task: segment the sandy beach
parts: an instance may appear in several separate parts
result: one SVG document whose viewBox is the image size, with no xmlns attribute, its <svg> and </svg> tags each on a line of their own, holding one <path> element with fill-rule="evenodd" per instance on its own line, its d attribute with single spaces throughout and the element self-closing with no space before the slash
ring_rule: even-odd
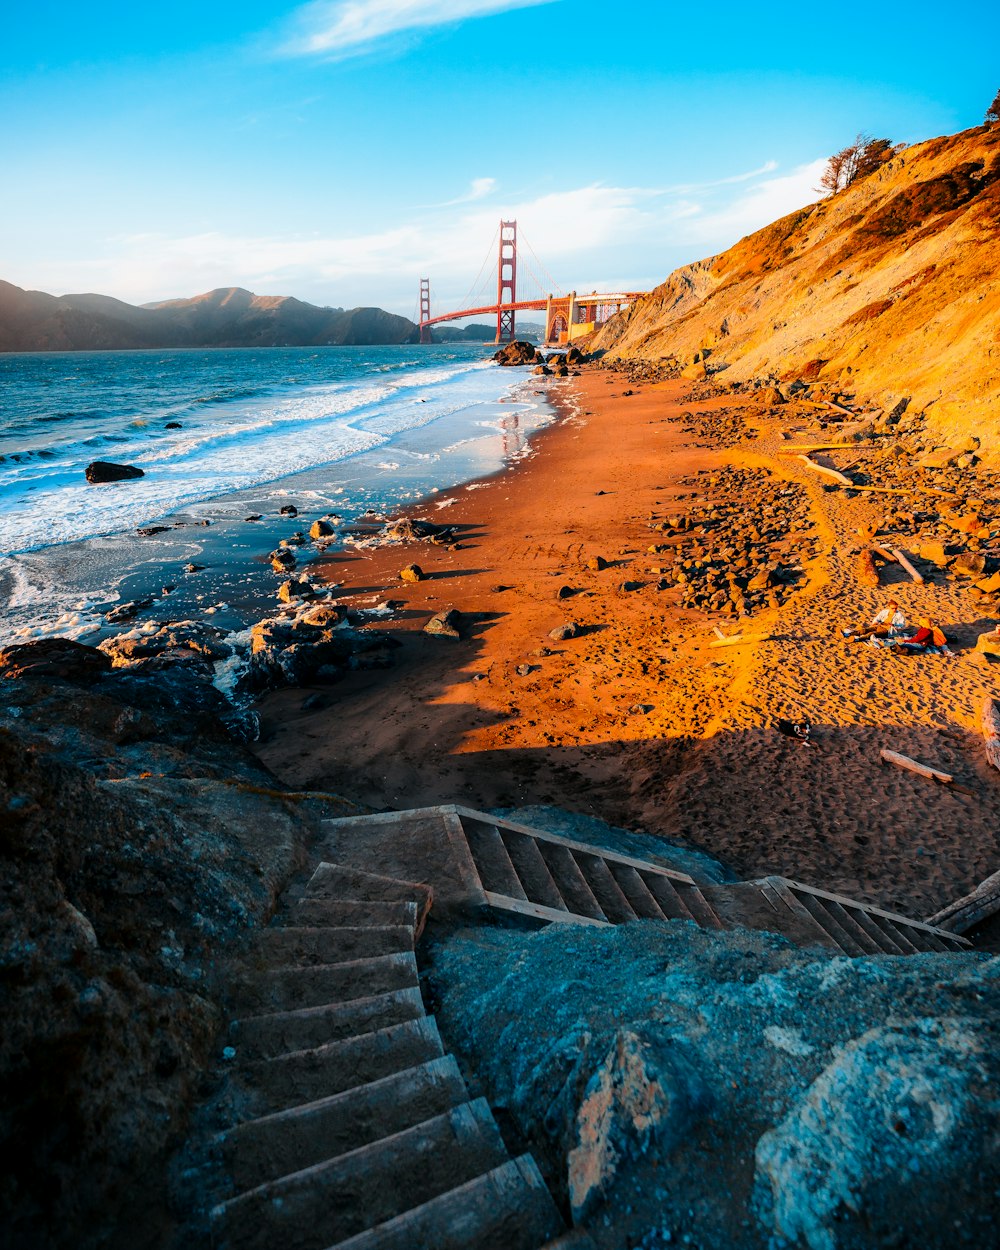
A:
<svg viewBox="0 0 1000 1250">
<path fill-rule="evenodd" d="M 260 758 L 288 785 L 334 791 L 379 810 L 457 801 L 478 808 L 549 803 L 702 847 L 746 877 L 775 873 L 919 915 L 929 914 L 995 871 L 999 847 L 992 801 L 995 785 L 983 753 L 976 718 L 983 693 L 999 693 L 996 672 L 972 647 L 993 619 L 968 595 L 968 580 L 937 574 L 916 585 L 898 564 L 884 567 L 880 589 L 857 583 L 858 527 L 875 526 L 887 509 L 886 495 L 826 489 L 824 480 L 781 450 L 817 434 L 815 413 L 791 405 L 775 410 L 733 395 L 699 399 L 688 382 L 630 383 L 624 374 L 589 367 L 581 376 L 550 386 L 563 417 L 534 440 L 535 453 L 510 472 L 438 496 L 409 514 L 457 526 L 460 548 L 443 549 L 426 542 L 342 551 L 323 570 L 349 606 L 367 607 L 390 600 L 402 606 L 378 625 L 402 642 L 393 669 L 353 674 L 337 686 L 275 692 L 262 700 Z M 682 534 L 662 531 L 663 520 L 719 506 L 721 519 L 693 554 L 715 559 L 731 519 L 752 506 L 763 483 L 771 554 L 788 573 L 749 619 L 682 606 L 671 562 Z M 899 600 L 910 621 L 933 614 L 955 640 L 952 655 L 899 657 L 842 639 L 839 626 L 869 618 L 890 594 Z M 954 774 L 958 785 L 949 789 L 879 763 L 884 746 Z M 421 632 L 430 615 L 452 606 L 462 612 L 464 638 L 457 641 Z M 805 747 L 775 730 L 778 717 L 812 722 L 814 747 Z M 712 648 L 711 641 L 740 631 L 774 636 L 756 645 Z M 549 633 L 570 620 L 580 627 L 577 637 L 555 642 Z M 427 580 L 404 584 L 398 571 L 414 561 Z"/>
</svg>

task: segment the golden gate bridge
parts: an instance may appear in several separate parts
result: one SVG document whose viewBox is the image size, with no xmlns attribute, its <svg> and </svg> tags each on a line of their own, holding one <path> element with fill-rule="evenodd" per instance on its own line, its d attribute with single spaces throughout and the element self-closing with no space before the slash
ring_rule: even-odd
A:
<svg viewBox="0 0 1000 1250">
<path fill-rule="evenodd" d="M 622 308 L 646 292 L 637 291 L 615 292 L 565 293 L 558 288 L 522 236 L 523 248 L 519 247 L 517 221 L 501 221 L 493 242 L 498 244 L 494 266 L 487 272 L 493 253 L 493 245 L 461 309 L 432 315 L 429 278 L 420 279 L 419 314 L 420 343 L 430 343 L 432 325 L 477 316 L 496 317 L 496 343 L 514 340 L 516 313 L 545 310 L 545 343 L 554 345 L 570 343 L 591 333 Z M 518 286 L 518 269 L 527 274 L 537 294 L 526 298 Z M 548 280 L 547 289 L 531 264 L 532 259 Z M 494 269 L 496 282 L 495 301 L 492 297 Z"/>
</svg>

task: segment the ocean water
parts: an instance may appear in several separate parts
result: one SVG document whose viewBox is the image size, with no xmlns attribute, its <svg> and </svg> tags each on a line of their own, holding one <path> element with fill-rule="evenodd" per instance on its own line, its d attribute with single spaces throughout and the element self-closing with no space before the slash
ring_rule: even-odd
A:
<svg viewBox="0 0 1000 1250">
<path fill-rule="evenodd" d="M 501 468 L 529 450 L 528 437 L 552 418 L 540 379 L 493 366 L 488 347 L 450 344 L 429 346 L 238 349 L 18 354 L 0 355 L 0 644 L 53 633 L 85 638 L 102 630 L 106 608 L 172 583 L 169 611 L 162 597 L 149 619 L 178 619 L 197 612 L 212 613 L 233 630 L 247 624 L 273 594 L 273 575 L 262 559 L 282 536 L 332 512 L 345 527 L 364 513 L 385 511 Z M 110 460 L 143 468 L 144 478 L 99 485 L 86 483 L 84 469 L 92 460 Z M 184 562 L 204 562 L 207 573 L 195 583 L 178 575 Z M 279 516 L 279 506 L 294 502 L 302 514 L 293 520 Z M 136 529 L 156 524 L 169 526 L 164 533 L 144 538 Z"/>
</svg>

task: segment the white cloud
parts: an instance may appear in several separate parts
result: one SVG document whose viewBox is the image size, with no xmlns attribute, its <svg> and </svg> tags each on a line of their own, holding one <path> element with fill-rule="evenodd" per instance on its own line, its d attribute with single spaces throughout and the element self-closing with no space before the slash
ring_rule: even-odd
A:
<svg viewBox="0 0 1000 1250">
<path fill-rule="evenodd" d="M 692 188 L 672 189 L 586 185 L 493 206 L 494 180 L 474 179 L 467 193 L 451 205 L 409 218 L 405 225 L 343 235 L 231 234 L 217 231 L 186 235 L 146 234 L 107 239 L 99 256 L 71 267 L 55 257 L 39 270 L 37 262 L 14 261 L 4 272 L 11 281 L 52 291 L 95 290 L 135 302 L 190 295 L 219 286 L 241 285 L 261 294 L 292 294 L 312 302 L 348 306 L 372 303 L 413 316 L 419 279 L 430 276 L 434 310 L 467 307 L 466 294 L 483 296 L 473 303 L 487 303 L 495 288 L 492 244 L 500 215 L 518 221 L 520 237 L 519 290 L 541 295 L 552 289 L 609 290 L 657 284 L 676 266 L 723 250 L 742 236 L 817 199 L 814 188 L 824 162 L 820 160 L 778 176 L 761 176 L 762 171 Z M 479 273 L 480 292 L 469 292 Z"/>
<path fill-rule="evenodd" d="M 285 55 L 319 55 L 335 58 L 356 54 L 377 41 L 399 33 L 457 22 L 469 18 L 484 17 L 511 10 L 552 3 L 556 0 L 315 0 L 297 11 L 292 20 L 294 32 L 281 49 Z"/>
</svg>

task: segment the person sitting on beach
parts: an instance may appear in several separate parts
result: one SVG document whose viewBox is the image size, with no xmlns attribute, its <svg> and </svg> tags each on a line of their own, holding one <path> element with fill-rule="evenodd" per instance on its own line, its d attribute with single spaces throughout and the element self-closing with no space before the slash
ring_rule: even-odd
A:
<svg viewBox="0 0 1000 1250">
<path fill-rule="evenodd" d="M 909 638 L 901 639 L 885 644 L 890 648 L 915 653 L 935 654 L 948 653 L 947 638 L 943 630 L 929 618 L 921 618 L 918 622 L 919 627 L 916 633 Z"/>
<path fill-rule="evenodd" d="M 845 629 L 841 631 L 844 637 L 851 641 L 858 641 L 875 636 L 882 638 L 894 639 L 900 637 L 906 626 L 906 619 L 896 600 L 890 600 L 887 605 L 874 616 L 869 624 L 853 629 Z"/>
</svg>

